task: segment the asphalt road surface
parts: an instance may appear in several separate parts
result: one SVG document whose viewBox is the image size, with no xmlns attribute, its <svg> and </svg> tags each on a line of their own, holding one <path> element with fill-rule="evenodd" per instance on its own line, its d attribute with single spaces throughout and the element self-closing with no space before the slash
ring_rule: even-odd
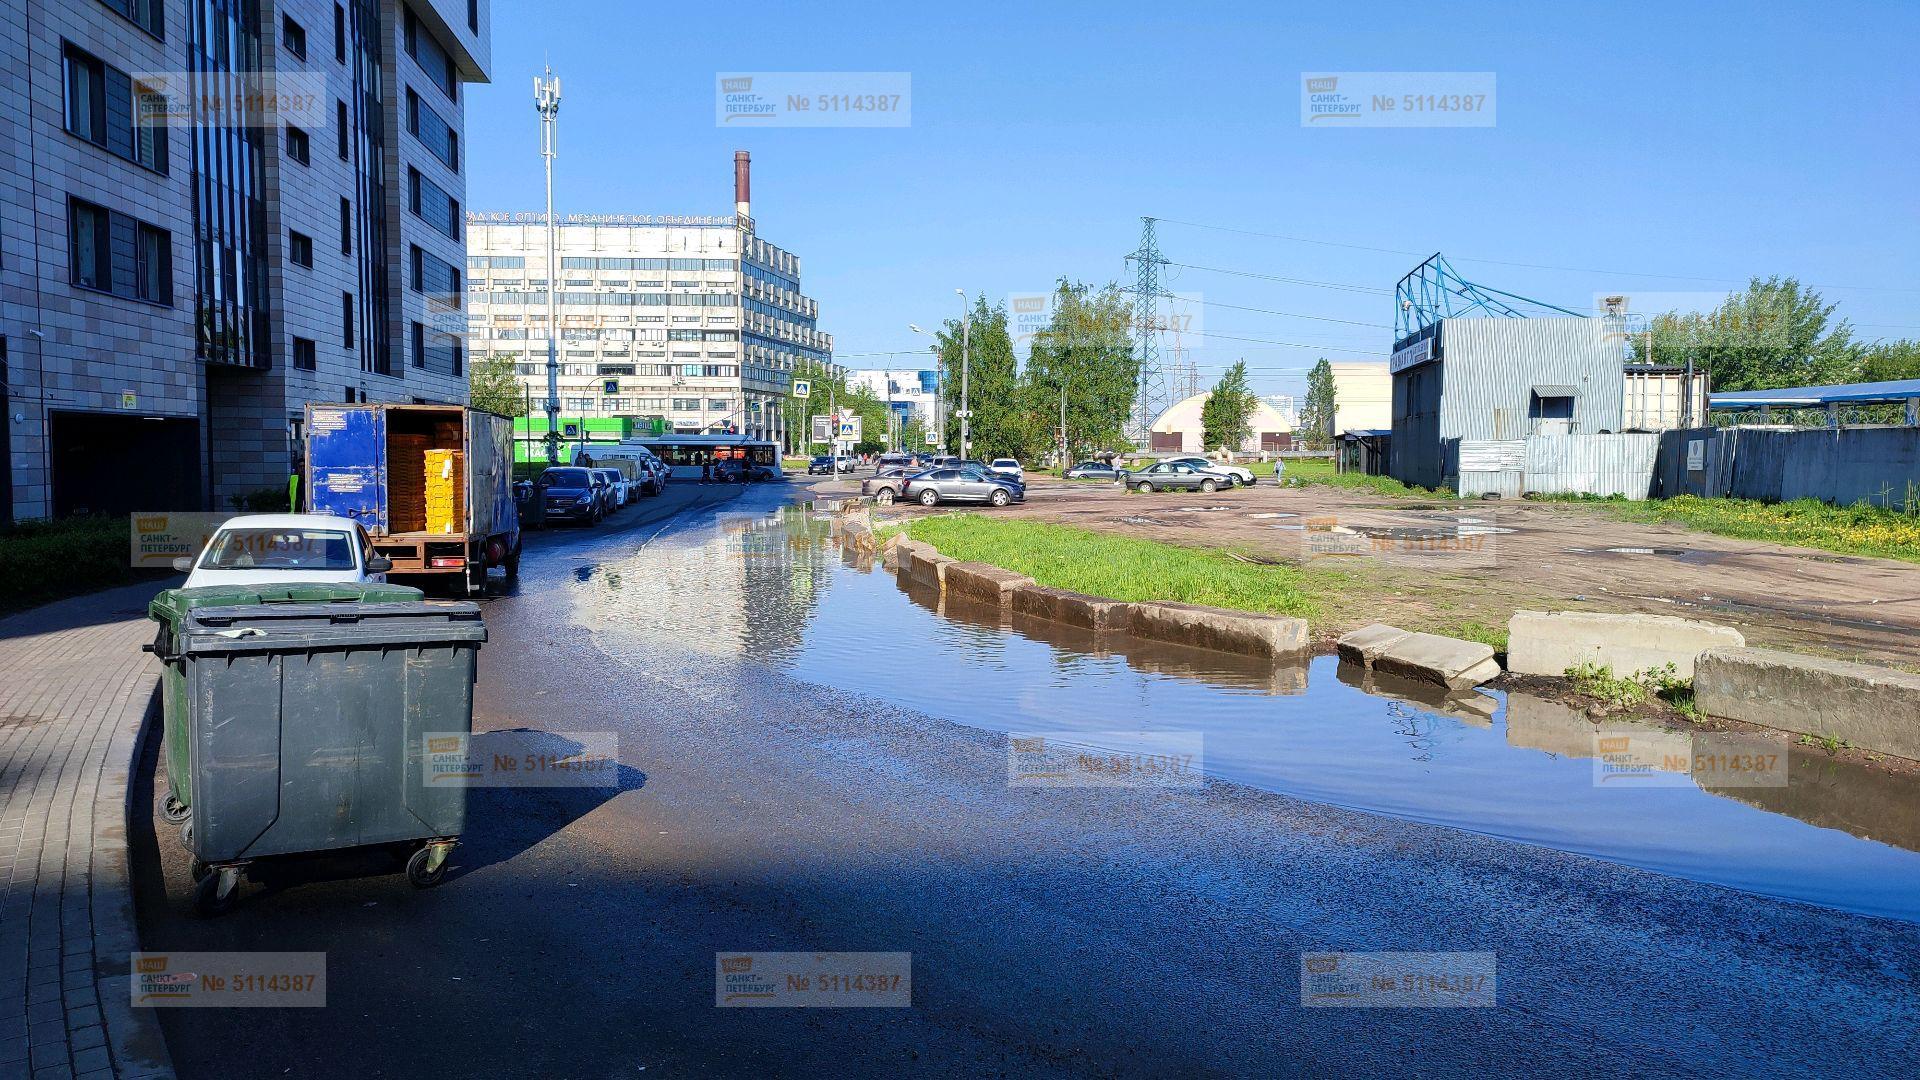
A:
<svg viewBox="0 0 1920 1080">
<path fill-rule="evenodd" d="M 560 1077 L 944 1075 L 1366 1076 L 1755 1075 L 1911 1076 L 1920 1057 L 1920 926 L 1785 902 L 1453 830 L 1333 808 L 1217 782 L 1174 799 L 1131 792 L 1010 788 L 1006 737 L 823 689 L 741 657 L 694 664 L 615 640 L 618 627 L 581 625 L 572 599 L 604 561 L 627 557 L 662 531 L 701 530 L 717 511 L 761 507 L 798 495 L 799 485 L 705 490 L 687 482 L 598 529 L 533 534 L 517 592 L 487 601 L 476 729 L 620 733 L 618 788 L 478 790 L 471 794 L 467 836 L 442 887 L 415 892 L 384 858 L 335 858 L 281 869 L 248 886 L 233 913 L 208 921 L 187 915 L 188 871 L 171 826 L 134 830 L 143 948 L 327 952 L 325 1009 L 166 1009 L 161 1019 L 181 1077 Z M 715 955 L 755 950 L 911 952 L 911 1008 L 716 1008 Z M 1302 954 L 1325 951 L 1492 952 L 1497 958 L 1497 1004 L 1478 1008 L 1302 1008 Z"/>
</svg>

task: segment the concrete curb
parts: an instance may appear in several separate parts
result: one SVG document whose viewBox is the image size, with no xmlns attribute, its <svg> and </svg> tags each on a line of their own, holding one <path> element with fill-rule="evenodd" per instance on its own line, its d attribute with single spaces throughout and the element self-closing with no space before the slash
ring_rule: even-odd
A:
<svg viewBox="0 0 1920 1080">
<path fill-rule="evenodd" d="M 951 562 L 944 567 L 944 590 L 961 597 L 1006 607 L 1010 604 L 1012 593 L 1021 587 L 1033 585 L 1033 579 L 994 565 L 975 562 Z"/>
<path fill-rule="evenodd" d="M 1893 669 L 1755 648 L 1715 648 L 1701 654 L 1694 673 L 1695 705 L 1706 714 L 1821 738 L 1837 738 L 1862 748 L 1920 762 L 1920 676 Z"/>
<path fill-rule="evenodd" d="M 1582 611 L 1543 611 L 1519 610 L 1510 618 L 1508 668 L 1515 673 L 1562 677 L 1567 669 L 1588 662 L 1607 666 L 1621 677 L 1673 664 L 1679 677 L 1691 679 L 1698 654 L 1710 648 L 1743 647 L 1746 639 L 1737 629 L 1719 624 L 1664 615 L 1602 613 Z"/>
<path fill-rule="evenodd" d="M 1013 589 L 1011 597 L 1011 605 L 1015 613 L 1095 631 L 1126 630 L 1131 622 L 1133 606 L 1129 603 L 1045 586 L 1030 582 Z"/>
<path fill-rule="evenodd" d="M 1169 602 L 1133 603 L 1128 629 L 1134 637 L 1258 656 L 1279 657 L 1308 650 L 1308 626 L 1305 620 Z"/>
</svg>

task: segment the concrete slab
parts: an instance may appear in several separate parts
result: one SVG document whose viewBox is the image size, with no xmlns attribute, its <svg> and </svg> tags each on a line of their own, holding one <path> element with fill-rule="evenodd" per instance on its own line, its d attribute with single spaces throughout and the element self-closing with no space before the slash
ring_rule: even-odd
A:
<svg viewBox="0 0 1920 1080">
<path fill-rule="evenodd" d="M 1496 678 L 1502 672 L 1491 647 L 1481 643 L 1405 630 L 1376 622 L 1342 636 L 1335 644 L 1342 660 L 1379 673 L 1454 690 L 1465 690 Z"/>
<path fill-rule="evenodd" d="M 1408 635 L 1409 631 L 1383 624 L 1375 623 L 1352 631 L 1342 636 L 1336 643 L 1338 655 L 1343 662 L 1371 667 L 1374 661 L 1385 649 Z"/>
<path fill-rule="evenodd" d="M 911 580 L 927 585 L 944 589 L 944 567 L 955 561 L 940 554 L 930 545 L 911 540 L 902 550 L 904 555 L 902 567 Z"/>
<path fill-rule="evenodd" d="M 1548 612 L 1520 610 L 1515 613 L 1509 623 L 1508 669 L 1517 673 L 1557 676 L 1584 662 L 1603 664 L 1621 676 L 1673 664 L 1679 677 L 1692 678 L 1697 655 L 1709 648 L 1744 647 L 1744 636 L 1734 627 L 1670 616 L 1563 611 Z"/>
<path fill-rule="evenodd" d="M 945 589 L 961 597 L 1004 606 L 1009 604 L 1014 590 L 1034 583 L 1032 578 L 994 565 L 975 562 L 953 562 L 946 566 L 944 573 Z"/>
<path fill-rule="evenodd" d="M 1694 673 L 1695 705 L 1706 714 L 1823 738 L 1831 737 L 1874 751 L 1920 761 L 1920 676 L 1899 670 L 1755 648 L 1715 648 L 1701 654 Z"/>
<path fill-rule="evenodd" d="M 1134 635 L 1145 639 L 1261 656 L 1285 656 L 1304 651 L 1308 646 L 1308 626 L 1305 620 L 1168 602 L 1149 602 L 1132 604 L 1128 630 Z"/>
<path fill-rule="evenodd" d="M 1029 583 L 1013 589 L 1011 597 L 1011 606 L 1015 612 L 1059 623 L 1096 631 L 1126 630 L 1130 622 L 1132 605 L 1126 602 Z"/>
<path fill-rule="evenodd" d="M 1408 634 L 1383 648 L 1372 664 L 1374 671 L 1457 690 L 1474 687 L 1498 677 L 1502 670 L 1491 647 L 1483 643 L 1418 632 Z"/>
</svg>

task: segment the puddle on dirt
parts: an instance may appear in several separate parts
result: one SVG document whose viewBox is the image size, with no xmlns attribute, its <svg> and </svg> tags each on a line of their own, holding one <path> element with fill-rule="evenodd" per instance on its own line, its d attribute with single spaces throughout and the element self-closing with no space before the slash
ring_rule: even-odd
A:
<svg viewBox="0 0 1920 1080">
<path fill-rule="evenodd" d="M 1599 730 L 1580 712 L 1544 699 L 1486 692 L 1444 699 L 1417 685 L 1368 680 L 1330 657 L 1279 663 L 1083 631 L 954 600 L 898 578 L 869 555 L 842 548 L 834 522 L 794 504 L 677 529 L 604 570 L 623 572 L 622 590 L 590 583 L 579 591 L 580 619 L 601 634 L 605 649 L 643 655 L 647 669 L 721 697 L 739 665 L 772 667 L 791 678 L 880 699 L 935 717 L 996 731 L 1199 733 L 1204 773 L 1255 788 L 1575 852 L 1682 877 L 1870 914 L 1920 921 L 1920 780 L 1828 758 L 1816 749 L 1767 743 L 1786 762 L 1785 787 L 1725 786 L 1680 768 L 1643 787 L 1603 782 Z M 1716 751 L 1705 733 L 1691 744 L 1694 755 Z M 1176 799 L 1181 793 L 1153 788 L 1140 797 Z"/>
<path fill-rule="evenodd" d="M 1387 526 L 1353 525 L 1344 526 L 1348 531 L 1376 539 L 1411 540 L 1454 540 L 1471 536 L 1512 534 L 1516 529 L 1504 527 L 1464 523 L 1451 526 Z"/>
<path fill-rule="evenodd" d="M 1215 512 L 1231 510 L 1236 508 L 1228 506 L 1206 506 L 1204 507 L 1181 507 L 1173 508 L 1171 512 L 1182 513 Z"/>
<path fill-rule="evenodd" d="M 1258 512 L 1247 515 L 1252 519 L 1260 520 L 1288 518 L 1296 518 L 1298 514 L 1286 512 Z"/>
<path fill-rule="evenodd" d="M 1608 553 L 1619 554 L 1673 556 L 1683 556 L 1689 554 L 1689 549 L 1679 548 L 1653 547 L 1610 547 L 1602 550 Z"/>
</svg>

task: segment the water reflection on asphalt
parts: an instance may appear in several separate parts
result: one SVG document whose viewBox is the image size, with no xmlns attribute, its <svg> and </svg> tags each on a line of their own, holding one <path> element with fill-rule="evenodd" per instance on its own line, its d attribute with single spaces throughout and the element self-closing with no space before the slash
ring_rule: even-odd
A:
<svg viewBox="0 0 1920 1080">
<path fill-rule="evenodd" d="M 1206 774 L 1261 789 L 1573 851 L 1653 870 L 1860 912 L 1920 921 L 1920 783 L 1797 746 L 1771 745 L 1786 756 L 1786 786 L 1730 786 L 1685 775 L 1664 777 L 1669 786 L 1609 786 L 1596 780 L 1596 726 L 1566 705 L 1523 695 L 1482 692 L 1446 699 L 1419 685 L 1369 677 L 1328 657 L 1280 663 L 1084 631 L 958 601 L 896 576 L 871 557 L 844 550 L 831 512 L 791 503 L 698 520 L 652 539 L 644 550 L 579 578 L 579 617 L 610 651 L 639 650 L 663 678 L 684 670 L 723 680 L 731 665 L 767 666 L 796 679 L 876 698 L 935 717 L 998 731 L 1201 732 Z M 1704 734 L 1695 740 L 1698 753 L 1714 749 Z"/>
</svg>

